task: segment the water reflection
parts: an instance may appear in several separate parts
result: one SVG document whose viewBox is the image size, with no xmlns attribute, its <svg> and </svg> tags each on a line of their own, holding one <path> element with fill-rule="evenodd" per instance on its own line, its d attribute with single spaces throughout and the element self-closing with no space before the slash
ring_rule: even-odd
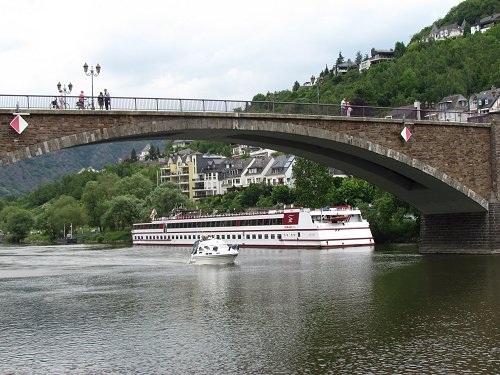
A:
<svg viewBox="0 0 500 375">
<path fill-rule="evenodd" d="M 0 325 L 0 373 L 19 372 L 33 370 L 37 373 L 77 372 L 82 373 L 256 373 L 454 373 L 467 371 L 475 373 L 494 373 L 498 366 L 500 257 L 431 256 L 423 257 L 413 252 L 396 254 L 365 249 L 313 251 L 292 250 L 242 249 L 234 266 L 202 266 L 188 265 L 190 248 L 167 249 L 160 247 L 109 248 L 101 246 L 74 245 L 46 247 L 0 246 Z"/>
</svg>

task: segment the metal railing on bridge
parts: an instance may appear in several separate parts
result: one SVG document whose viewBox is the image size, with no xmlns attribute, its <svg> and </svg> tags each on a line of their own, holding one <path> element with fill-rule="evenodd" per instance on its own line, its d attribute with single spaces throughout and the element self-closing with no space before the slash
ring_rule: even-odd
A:
<svg viewBox="0 0 500 375">
<path fill-rule="evenodd" d="M 111 110 L 142 111 L 203 112 L 226 113 L 230 112 L 292 114 L 332 116 L 347 116 L 347 111 L 338 104 L 262 101 L 224 100 L 210 99 L 153 98 L 136 97 L 111 97 Z M 359 106 L 351 105 L 350 117 L 390 118 L 394 119 L 415 120 L 419 119 L 423 120 L 467 122 L 469 117 L 478 116 L 469 112 L 458 112 L 437 110 L 425 108 L 420 109 L 408 107 L 393 108 L 389 107 Z M 0 108 L 16 111 L 22 111 L 40 109 L 49 109 L 82 110 L 77 106 L 78 96 L 16 95 L 0 95 Z M 97 97 L 87 96 L 84 109 L 92 110 L 92 99 L 95 110 L 101 110 Z"/>
</svg>

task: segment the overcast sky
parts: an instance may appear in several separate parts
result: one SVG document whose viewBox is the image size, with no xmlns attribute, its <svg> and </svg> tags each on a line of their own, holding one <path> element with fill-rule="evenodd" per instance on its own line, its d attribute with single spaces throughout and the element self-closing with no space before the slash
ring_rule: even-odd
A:
<svg viewBox="0 0 500 375">
<path fill-rule="evenodd" d="M 407 44 L 414 34 L 442 17 L 462 0 L 359 0 L 355 1 L 325 0 L 254 0 L 250 1 L 228 0 L 121 0 L 81 1 L 1 0 L 2 20 L 0 24 L 0 94 L 56 95 L 56 83 L 73 83 L 75 95 L 81 90 L 91 93 L 91 79 L 84 74 L 82 67 L 86 61 L 89 66 L 99 63 L 102 67 L 101 74 L 94 79 L 94 95 L 106 88 L 115 96 L 226 99 L 251 99 L 255 94 L 292 88 L 294 81 L 303 83 L 326 67 L 331 68 L 339 53 L 354 60 L 357 51 L 368 55 L 371 48 L 391 49 L 398 40 Z"/>
</svg>

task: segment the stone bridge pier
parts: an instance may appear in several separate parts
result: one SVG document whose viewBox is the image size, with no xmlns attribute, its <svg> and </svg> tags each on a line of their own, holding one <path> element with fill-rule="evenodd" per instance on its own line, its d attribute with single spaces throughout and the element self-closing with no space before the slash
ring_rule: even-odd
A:
<svg viewBox="0 0 500 375">
<path fill-rule="evenodd" d="M 421 220 L 419 248 L 419 252 L 423 254 L 438 253 L 489 254 L 495 253 L 500 254 L 500 203 L 490 203 L 489 211 L 485 213 L 442 214 L 422 215 Z"/>
<path fill-rule="evenodd" d="M 493 115 L 491 125 L 491 148 L 492 192 L 489 200 L 488 211 L 483 213 L 421 214 L 421 221 L 419 245 L 419 252 L 425 254 L 437 253 L 442 254 L 460 253 L 465 254 L 500 254 L 500 120 L 500 115 Z"/>
</svg>

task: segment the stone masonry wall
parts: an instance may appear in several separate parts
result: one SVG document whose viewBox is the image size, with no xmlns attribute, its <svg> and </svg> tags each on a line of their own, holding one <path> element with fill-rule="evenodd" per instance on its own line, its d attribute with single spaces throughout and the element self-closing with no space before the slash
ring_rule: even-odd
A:
<svg viewBox="0 0 500 375">
<path fill-rule="evenodd" d="M 438 253 L 486 254 L 500 253 L 500 203 L 490 203 L 489 212 L 485 213 L 481 213 L 432 215 L 423 215 L 421 219 L 420 237 L 419 244 L 419 252 L 423 254 Z"/>
<path fill-rule="evenodd" d="M 492 164 L 492 193 L 490 197 L 490 202 L 500 202 L 500 113 L 496 116 L 492 119 L 491 127 L 492 139 L 492 152 L 491 156 Z"/>
</svg>

